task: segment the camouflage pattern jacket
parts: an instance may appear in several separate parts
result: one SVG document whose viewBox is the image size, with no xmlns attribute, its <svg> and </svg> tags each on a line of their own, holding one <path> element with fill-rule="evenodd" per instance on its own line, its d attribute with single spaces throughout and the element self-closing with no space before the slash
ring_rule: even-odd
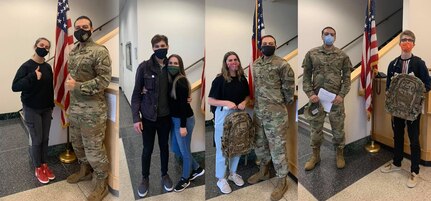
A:
<svg viewBox="0 0 431 201">
<path fill-rule="evenodd" d="M 293 103 L 295 88 L 294 73 L 287 61 L 280 57 L 274 55 L 264 60 L 262 55 L 253 64 L 253 76 L 255 89 L 255 104 L 254 109 L 258 117 L 268 116 L 272 116 L 276 113 L 278 113 L 282 116 L 287 116 L 287 111 L 286 104 Z"/>
<path fill-rule="evenodd" d="M 107 108 L 104 91 L 111 81 L 111 60 L 107 48 L 92 41 L 92 39 L 90 39 L 84 43 L 80 43 L 72 49 L 73 50 L 69 53 L 68 66 L 68 70 L 71 77 L 76 80 L 76 85 L 74 89 L 70 91 L 70 114 L 84 114 L 95 115 L 107 112 Z"/>
<path fill-rule="evenodd" d="M 334 93 L 344 98 L 347 93 L 349 92 L 351 83 L 350 77 L 352 65 L 350 60 L 348 56 L 338 48 L 333 47 L 329 50 L 327 50 L 322 46 L 314 48 L 307 52 L 303 61 L 302 66 L 304 70 L 303 77 L 303 89 L 307 96 L 317 95 L 320 88 L 323 88 L 332 93 Z"/>
</svg>

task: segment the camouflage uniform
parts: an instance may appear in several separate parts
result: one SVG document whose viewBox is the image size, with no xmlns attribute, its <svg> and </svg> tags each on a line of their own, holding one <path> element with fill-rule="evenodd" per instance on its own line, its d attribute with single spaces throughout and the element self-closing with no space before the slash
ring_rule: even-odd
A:
<svg viewBox="0 0 431 201">
<path fill-rule="evenodd" d="M 94 43 L 90 38 L 87 42 L 79 44 L 73 48 L 69 55 L 68 68 L 71 77 L 76 80 L 76 85 L 74 89 L 70 91 L 70 104 L 69 108 L 70 134 L 73 147 L 76 155 L 81 163 L 89 163 L 95 171 L 98 179 L 106 178 L 109 164 L 104 144 L 107 115 L 107 107 L 104 90 L 109 85 L 111 78 L 111 62 L 108 51 L 105 47 Z"/>
<path fill-rule="evenodd" d="M 253 65 L 253 76 L 255 84 L 255 104 L 254 108 L 255 112 L 254 118 L 256 126 L 256 144 L 255 153 L 262 164 L 267 164 L 272 159 L 278 177 L 285 177 L 288 172 L 287 156 L 285 147 L 288 124 L 288 113 L 286 104 L 293 103 L 295 87 L 294 80 L 294 73 L 287 61 L 275 55 L 264 60 L 262 56 L 256 60 Z"/>
<path fill-rule="evenodd" d="M 338 48 L 334 47 L 328 51 L 322 46 L 311 49 L 305 56 L 302 66 L 304 68 L 303 85 L 303 89 L 307 96 L 317 95 L 320 88 L 323 88 L 328 91 L 336 94 L 344 98 L 349 91 L 351 82 L 350 77 L 352 65 L 348 56 Z M 334 145 L 340 148 L 344 148 L 345 143 L 344 122 L 345 117 L 344 106 L 344 102 L 337 105 L 333 105 L 329 114 L 329 118 L 333 135 L 333 141 Z M 315 115 L 309 115 L 308 119 L 311 126 L 311 146 L 314 148 L 319 148 L 322 142 L 323 134 L 322 130 L 326 114 L 321 107 L 319 113 Z"/>
</svg>

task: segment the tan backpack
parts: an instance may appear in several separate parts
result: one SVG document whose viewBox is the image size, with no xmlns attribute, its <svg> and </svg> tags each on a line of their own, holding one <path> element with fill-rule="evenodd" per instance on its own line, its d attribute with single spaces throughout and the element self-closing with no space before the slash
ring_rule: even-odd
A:
<svg viewBox="0 0 431 201">
<path fill-rule="evenodd" d="M 403 74 L 397 74 L 392 77 L 390 85 L 387 96 L 385 102 L 385 110 L 393 116 L 397 117 L 411 121 L 415 120 L 420 113 L 421 113 L 425 98 L 424 93 L 426 92 L 425 87 L 422 81 L 416 76 L 402 73 Z"/>
<path fill-rule="evenodd" d="M 253 123 L 251 118 L 246 111 L 239 111 L 237 112 L 233 112 L 226 116 L 224 123 L 223 136 L 221 140 L 222 146 L 222 152 L 225 157 L 230 158 L 234 156 L 239 156 L 247 154 L 251 151 L 254 146 L 255 142 L 255 135 Z"/>
</svg>

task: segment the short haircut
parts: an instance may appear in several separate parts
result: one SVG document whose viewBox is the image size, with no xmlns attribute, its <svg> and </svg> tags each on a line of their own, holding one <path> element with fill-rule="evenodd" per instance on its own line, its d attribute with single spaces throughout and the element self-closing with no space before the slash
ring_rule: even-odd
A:
<svg viewBox="0 0 431 201">
<path fill-rule="evenodd" d="M 75 25 L 78 20 L 85 19 L 89 21 L 90 23 L 90 27 L 92 28 L 93 27 L 92 22 L 90 18 L 86 16 L 82 16 L 78 17 L 75 21 L 74 24 Z"/>
<path fill-rule="evenodd" d="M 336 31 L 333 27 L 329 26 L 326 26 L 326 27 L 322 29 L 321 34 L 322 36 L 324 34 L 324 30 L 327 29 L 332 29 L 334 32 L 336 36 Z"/>
<path fill-rule="evenodd" d="M 415 39 L 415 35 L 412 31 L 408 30 L 404 30 L 400 35 L 400 40 L 401 42 L 401 38 L 404 36 L 408 36 L 412 38 L 413 39 L 413 43 L 415 43 L 416 37 Z"/>
<path fill-rule="evenodd" d="M 167 44 L 165 45 L 168 45 L 168 38 L 164 35 L 156 34 L 151 40 L 152 47 L 154 47 L 154 45 L 162 41 L 163 41 Z"/>
<path fill-rule="evenodd" d="M 49 47 L 51 47 L 51 43 L 48 39 L 44 37 L 41 37 L 37 39 L 34 45 L 34 47 L 37 47 L 37 45 L 40 41 L 44 40 L 48 42 L 49 43 Z"/>
<path fill-rule="evenodd" d="M 261 37 L 261 42 L 264 38 L 271 37 L 273 40 L 274 38 L 274 42 L 276 46 L 276 40 L 274 36 L 270 35 L 265 35 Z"/>
</svg>

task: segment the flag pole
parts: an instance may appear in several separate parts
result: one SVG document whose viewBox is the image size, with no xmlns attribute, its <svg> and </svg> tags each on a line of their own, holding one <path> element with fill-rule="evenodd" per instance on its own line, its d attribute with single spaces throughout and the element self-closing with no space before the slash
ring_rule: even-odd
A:
<svg viewBox="0 0 431 201">
<path fill-rule="evenodd" d="M 66 147 L 66 151 L 61 154 L 60 154 L 59 158 L 62 163 L 64 163 L 68 164 L 72 163 L 76 161 L 76 156 L 73 151 L 73 150 L 70 149 L 69 132 L 69 126 L 67 126 L 67 138 Z"/>
<path fill-rule="evenodd" d="M 370 153 L 378 153 L 380 150 L 380 145 L 375 143 L 374 139 L 373 141 L 374 124 L 375 126 L 374 119 L 375 115 L 373 114 L 375 113 L 374 110 L 372 110 L 371 115 L 371 125 L 370 136 L 371 140 L 370 143 L 365 146 L 365 149 Z M 372 74 L 372 86 L 374 86 L 374 85 L 376 82 L 374 78 L 374 71 Z M 375 92 L 375 88 L 373 87 L 372 88 L 373 91 L 372 96 L 374 96 L 375 95 L 374 90 Z M 374 106 L 375 101 L 373 97 L 372 100 L 372 106 Z"/>
</svg>

